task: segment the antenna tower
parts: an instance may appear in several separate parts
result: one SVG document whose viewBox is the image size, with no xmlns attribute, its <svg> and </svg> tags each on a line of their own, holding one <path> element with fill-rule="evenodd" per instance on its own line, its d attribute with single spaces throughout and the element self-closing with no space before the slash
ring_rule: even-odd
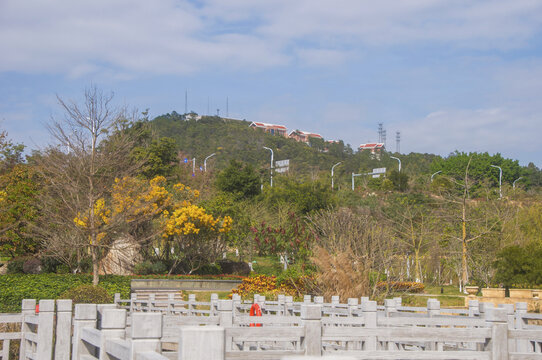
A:
<svg viewBox="0 0 542 360">
<path fill-rule="evenodd" d="M 400 131 L 397 131 L 396 134 L 396 153 L 400 153 L 400 143 L 401 135 Z"/>
<path fill-rule="evenodd" d="M 380 143 L 384 142 L 382 141 L 383 129 L 383 123 L 378 123 L 378 142 Z"/>
</svg>

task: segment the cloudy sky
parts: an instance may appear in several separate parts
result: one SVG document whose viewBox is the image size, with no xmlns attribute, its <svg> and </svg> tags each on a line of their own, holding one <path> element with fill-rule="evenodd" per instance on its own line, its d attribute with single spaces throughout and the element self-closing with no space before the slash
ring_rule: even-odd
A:
<svg viewBox="0 0 542 360">
<path fill-rule="evenodd" d="M 89 83 L 114 93 L 117 103 L 141 109 L 149 108 L 151 116 L 185 109 L 185 91 L 188 91 L 188 109 L 201 114 L 212 113 L 243 119 L 283 124 L 289 128 L 317 132 L 329 139 L 342 139 L 356 147 L 361 143 L 377 140 L 377 123 L 382 122 L 387 131 L 388 149 L 395 151 L 395 132 L 401 131 L 401 152 L 426 152 L 446 155 L 455 150 L 499 152 L 505 156 L 542 167 L 542 0 L 405 0 L 328 0 L 212 0 L 194 1 L 172 0 L 0 0 L 0 128 L 7 129 L 11 138 L 34 149 L 50 141 L 43 124 L 60 113 L 55 96 L 78 100 Z"/>
</svg>

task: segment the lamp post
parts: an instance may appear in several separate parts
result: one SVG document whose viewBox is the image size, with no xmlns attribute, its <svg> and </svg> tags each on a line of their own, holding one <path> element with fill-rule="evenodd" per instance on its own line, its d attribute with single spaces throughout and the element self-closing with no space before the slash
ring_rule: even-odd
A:
<svg viewBox="0 0 542 360">
<path fill-rule="evenodd" d="M 334 168 L 343 162 L 340 162 L 336 163 L 336 164 L 332 166 L 331 171 L 331 178 L 332 192 L 334 189 Z"/>
<path fill-rule="evenodd" d="M 524 177 L 520 177 L 518 178 L 515 180 L 514 180 L 513 184 L 513 188 L 515 191 L 515 186 L 516 182 L 523 178 Z"/>
<path fill-rule="evenodd" d="M 204 160 L 204 170 L 206 173 L 206 161 L 213 156 L 217 154 L 215 153 L 210 154 L 212 155 L 207 156 Z"/>
<path fill-rule="evenodd" d="M 443 171 L 438 171 L 434 173 L 431 175 L 431 182 L 433 182 L 433 177 L 438 174 L 442 172 Z"/>
<path fill-rule="evenodd" d="M 269 150 L 271 153 L 271 159 L 270 176 L 270 185 L 272 188 L 273 184 L 273 158 L 274 154 L 272 149 L 264 146 L 263 148 Z"/>
<path fill-rule="evenodd" d="M 400 159 L 396 157 L 390 156 L 390 158 L 397 160 L 399 162 L 398 171 L 401 172 L 401 161 Z"/>
<path fill-rule="evenodd" d="M 500 172 L 499 173 L 499 191 L 500 197 L 502 200 L 502 168 L 498 166 L 494 165 L 490 165 L 491 167 L 498 168 Z"/>
</svg>

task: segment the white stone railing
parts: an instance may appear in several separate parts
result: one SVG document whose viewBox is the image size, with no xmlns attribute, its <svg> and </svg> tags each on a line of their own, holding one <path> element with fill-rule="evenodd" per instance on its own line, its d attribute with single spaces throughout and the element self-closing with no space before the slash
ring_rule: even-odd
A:
<svg viewBox="0 0 542 360">
<path fill-rule="evenodd" d="M 6 359 L 6 341 L 21 339 L 20 359 L 66 360 L 91 359 L 135 359 L 154 360 L 177 359 L 280 359 L 292 356 L 347 356 L 359 359 L 529 359 L 542 360 L 542 314 L 526 314 L 526 304 L 504 305 L 494 308 L 492 304 L 471 301 L 467 310 L 441 309 L 438 300 L 430 299 L 425 308 L 401 306 L 400 298 L 386 300 L 383 307 L 365 298 L 353 298 L 342 304 L 335 297 L 331 303 L 324 303 L 321 297 L 305 298 L 303 302 L 293 302 L 291 298 L 281 297 L 276 301 L 268 301 L 257 295 L 254 300 L 264 309 L 262 317 L 251 317 L 246 314 L 252 303 L 242 302 L 237 296 L 232 300 L 219 300 L 214 296 L 210 302 L 196 302 L 194 298 L 186 302 L 175 301 L 164 303 L 148 301 L 146 305 L 128 304 L 124 310 L 117 304 L 77 304 L 73 315 L 71 300 L 40 300 L 40 312 L 35 314 L 35 300 L 23 300 L 23 313 L 16 315 L 0 315 L 0 322 L 21 322 L 21 333 L 0 334 L 3 341 L 2 360 Z"/>
</svg>

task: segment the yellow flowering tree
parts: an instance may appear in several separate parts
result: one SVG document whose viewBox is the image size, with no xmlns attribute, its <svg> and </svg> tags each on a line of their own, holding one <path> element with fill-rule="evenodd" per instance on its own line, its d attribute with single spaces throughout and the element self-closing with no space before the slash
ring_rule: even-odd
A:
<svg viewBox="0 0 542 360">
<path fill-rule="evenodd" d="M 84 211 L 78 212 L 73 221 L 76 226 L 88 241 L 87 245 L 92 258 L 94 282 L 98 284 L 98 265 L 101 259 L 106 255 L 110 245 L 115 238 L 124 233 L 133 233 L 140 226 L 158 217 L 171 201 L 171 195 L 165 187 L 166 179 L 160 175 L 149 181 L 146 181 L 130 177 L 115 180 L 109 199 L 101 198 L 97 199 L 91 207 Z M 152 236 L 147 236 L 138 238 L 139 243 L 149 241 Z"/>
<path fill-rule="evenodd" d="M 169 273 L 180 263 L 183 272 L 190 274 L 206 264 L 214 262 L 225 250 L 226 246 L 223 235 L 231 231 L 232 220 L 230 216 L 215 217 L 207 212 L 204 208 L 193 203 L 199 196 L 198 190 L 193 190 L 182 184 L 175 184 L 174 189 L 176 199 L 167 210 L 162 211 L 162 237 L 165 241 L 166 256 L 170 256 L 169 248 L 173 248 L 173 264 Z"/>
</svg>

